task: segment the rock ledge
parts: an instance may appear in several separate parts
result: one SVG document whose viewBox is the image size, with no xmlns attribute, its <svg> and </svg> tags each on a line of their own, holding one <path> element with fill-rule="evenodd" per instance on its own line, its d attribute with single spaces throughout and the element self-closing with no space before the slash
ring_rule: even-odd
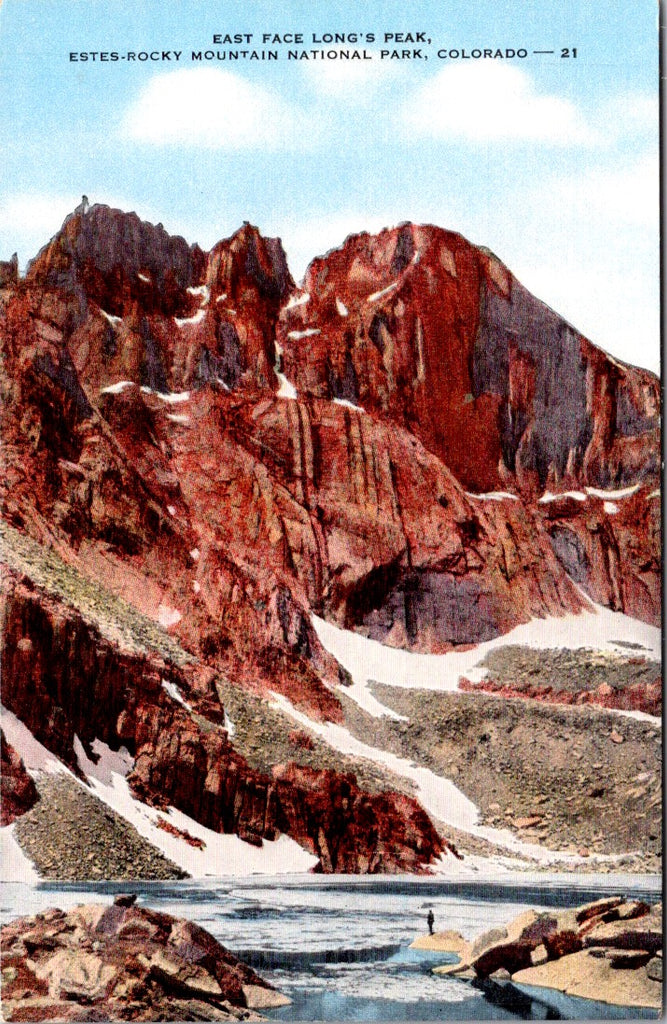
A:
<svg viewBox="0 0 667 1024">
<path fill-rule="evenodd" d="M 507 981 L 519 986 L 539 986 L 558 990 L 566 994 L 616 1005 L 659 1009 L 662 1005 L 662 904 L 649 905 L 642 901 L 613 896 L 571 909 L 541 912 L 525 911 L 503 928 L 494 928 L 468 943 L 451 931 L 417 939 L 412 946 L 458 953 L 460 962 L 433 969 L 435 973 L 483 979 L 490 978 Z"/>
</svg>

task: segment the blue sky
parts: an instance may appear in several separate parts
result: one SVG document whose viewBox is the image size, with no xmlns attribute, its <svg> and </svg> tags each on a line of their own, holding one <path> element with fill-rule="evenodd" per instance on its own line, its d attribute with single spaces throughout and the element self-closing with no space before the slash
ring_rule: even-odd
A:
<svg viewBox="0 0 667 1024">
<path fill-rule="evenodd" d="M 119 205 L 207 247 L 248 220 L 283 240 L 294 275 L 300 277 L 309 258 L 341 243 L 352 230 L 374 230 L 406 220 L 440 224 L 494 250 L 526 285 L 603 348 L 628 361 L 657 369 L 659 354 L 658 149 L 658 40 L 656 0 L 504 0 L 323 2 L 224 0 L 5 0 L 0 9 L 0 138 L 3 150 L 3 183 L 0 187 L 0 257 L 18 251 L 22 263 L 35 254 L 86 192 L 90 200 Z M 279 61 L 192 62 L 191 51 L 278 49 Z M 172 61 L 72 62 L 70 52 L 152 52 L 171 51 Z M 287 50 L 367 50 L 371 60 L 286 60 Z M 326 32 L 375 33 L 376 43 L 337 46 L 312 42 Z M 452 52 L 508 48 L 529 51 L 524 59 L 456 58 Z M 302 44 L 263 44 L 263 33 L 304 33 Z M 425 33 L 431 44 L 383 42 L 385 33 Z M 253 33 L 249 45 L 214 45 L 213 34 Z M 380 60 L 380 50 L 420 50 L 428 59 Z M 560 58 L 561 48 L 577 49 L 577 57 Z"/>
</svg>

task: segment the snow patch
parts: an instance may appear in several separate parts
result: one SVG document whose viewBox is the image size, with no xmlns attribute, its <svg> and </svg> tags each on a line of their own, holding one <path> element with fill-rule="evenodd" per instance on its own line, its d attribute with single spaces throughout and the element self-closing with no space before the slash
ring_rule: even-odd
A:
<svg viewBox="0 0 667 1024">
<path fill-rule="evenodd" d="M 229 738 L 233 738 L 236 732 L 235 725 L 229 717 L 226 711 L 224 713 L 224 726 L 227 732 Z"/>
<path fill-rule="evenodd" d="M 357 405 L 346 399 L 334 398 L 333 400 L 334 404 L 349 408 L 356 411 L 364 413 L 365 411 L 363 407 Z"/>
<path fill-rule="evenodd" d="M 172 505 L 167 505 L 167 510 L 170 516 L 175 516 L 176 512 L 176 508 Z"/>
<path fill-rule="evenodd" d="M 339 315 L 346 318 L 349 314 L 349 310 L 342 301 L 336 296 L 336 308 Z"/>
<path fill-rule="evenodd" d="M 201 586 L 199 582 L 200 581 L 194 580 L 192 586 L 193 586 L 193 590 L 195 594 L 199 594 L 201 590 Z"/>
<path fill-rule="evenodd" d="M 658 497 L 660 497 L 661 493 L 660 489 L 656 489 L 647 495 L 647 499 L 652 499 Z"/>
<path fill-rule="evenodd" d="M 280 382 L 280 386 L 277 392 L 277 397 L 287 399 L 296 400 L 298 397 L 297 391 L 294 385 L 288 380 L 284 374 L 277 371 L 274 371 L 277 377 Z"/>
<path fill-rule="evenodd" d="M 513 500 L 519 500 L 517 495 L 510 492 L 502 491 L 496 491 L 481 493 L 466 492 L 465 491 L 466 496 L 473 499 L 502 501 L 506 499 Z"/>
<path fill-rule="evenodd" d="M 191 550 L 190 550 L 189 554 L 193 561 L 197 562 L 198 561 L 200 557 L 200 553 L 199 549 L 195 547 Z"/>
<path fill-rule="evenodd" d="M 539 499 L 539 503 L 549 503 L 561 498 L 570 497 L 578 501 L 586 501 L 587 495 L 580 491 L 570 491 L 560 492 L 555 494 L 547 490 Z"/>
<path fill-rule="evenodd" d="M 159 399 L 171 404 L 175 404 L 185 402 L 190 399 L 190 392 L 188 391 L 176 393 L 174 392 L 164 393 L 156 392 Z"/>
<path fill-rule="evenodd" d="M 468 854 L 463 861 L 459 861 L 445 852 L 434 862 L 423 866 L 426 873 L 440 876 L 453 876 L 457 878 L 488 876 L 489 871 L 494 878 L 498 875 L 515 875 L 518 867 L 529 868 L 534 866 L 530 861 L 517 861 L 517 857 L 506 857 L 495 855 L 490 857 Z"/>
<path fill-rule="evenodd" d="M 320 334 L 322 330 L 315 328 L 309 328 L 302 331 L 292 331 L 288 332 L 288 338 L 296 340 Z"/>
<path fill-rule="evenodd" d="M 124 778 L 129 774 L 134 765 L 134 759 L 125 747 L 121 746 L 118 751 L 114 751 L 104 742 L 96 738 L 90 746 L 97 760 L 89 758 L 78 736 L 74 735 L 73 748 L 80 768 L 89 779 L 95 779 L 105 785 L 111 785 L 114 773 Z"/>
<path fill-rule="evenodd" d="M 31 774 L 42 771 L 52 774 L 60 773 L 71 774 L 68 768 L 42 744 L 36 739 L 25 724 L 12 712 L 0 705 L 0 711 L 2 730 L 8 743 L 12 746 L 22 759 L 27 771 Z"/>
<path fill-rule="evenodd" d="M 4 883 L 16 882 L 30 884 L 40 881 L 39 876 L 32 862 L 23 851 L 14 834 L 15 823 L 0 828 L 0 862 L 2 866 L 2 879 Z"/>
<path fill-rule="evenodd" d="M 379 291 L 373 293 L 367 297 L 366 301 L 370 303 L 370 302 L 374 302 L 380 299 L 391 292 L 398 287 L 399 282 L 396 281 L 385 288 Z"/>
<path fill-rule="evenodd" d="M 608 514 L 616 514 L 619 510 L 618 505 L 611 501 L 604 501 L 603 507 L 605 512 Z"/>
<path fill-rule="evenodd" d="M 216 298 L 216 303 L 219 303 L 226 300 L 227 298 L 227 293 L 223 293 Z"/>
<path fill-rule="evenodd" d="M 146 283 L 150 283 L 151 280 L 149 276 L 143 273 L 139 272 L 137 274 L 138 279 Z"/>
<path fill-rule="evenodd" d="M 296 294 L 291 297 L 284 309 L 289 310 L 306 304 L 310 301 L 311 295 L 307 292 Z"/>
<path fill-rule="evenodd" d="M 190 422 L 190 417 L 185 414 L 167 414 L 167 419 L 173 422 L 181 424 L 186 424 Z"/>
<path fill-rule="evenodd" d="M 168 680 L 162 679 L 161 681 L 162 689 L 174 700 L 190 711 L 192 710 L 191 705 L 184 699 L 178 686 Z"/>
<path fill-rule="evenodd" d="M 590 487 L 586 487 L 586 492 L 591 496 L 603 499 L 620 499 L 628 497 L 637 492 L 641 485 L 639 483 L 625 488 L 613 490 L 604 490 Z"/>
<path fill-rule="evenodd" d="M 181 619 L 182 615 L 179 611 L 161 603 L 158 608 L 158 623 L 165 628 L 168 628 L 178 623 Z"/>
<path fill-rule="evenodd" d="M 103 316 L 108 322 L 115 326 L 122 323 L 122 318 L 117 316 L 112 315 L 108 313 L 104 310 L 100 308 L 100 312 Z"/>
<path fill-rule="evenodd" d="M 135 382 L 128 380 L 122 380 L 101 389 L 100 390 L 100 394 L 110 393 L 111 394 L 117 394 L 122 392 L 128 387 L 133 385 Z"/>
<path fill-rule="evenodd" d="M 175 404 L 188 401 L 190 397 L 190 391 L 162 393 L 142 385 L 140 389 L 142 393 L 154 395 L 163 401 L 171 404 Z"/>
<path fill-rule="evenodd" d="M 654 716 L 647 713 L 636 710 L 615 709 L 607 708 L 605 710 L 612 712 L 621 716 L 631 718 L 638 721 L 647 722 L 659 729 L 662 729 L 662 718 L 658 716 Z"/>
<path fill-rule="evenodd" d="M 210 297 L 210 289 L 206 284 L 198 286 L 189 286 L 186 290 L 188 293 L 194 296 L 201 296 L 202 300 L 201 305 L 202 307 L 208 304 Z"/>
<path fill-rule="evenodd" d="M 200 308 L 192 317 L 186 318 L 174 318 L 174 321 L 178 327 L 182 327 L 199 323 L 204 317 L 207 311 L 203 308 Z"/>
<path fill-rule="evenodd" d="M 643 649 L 641 654 L 659 661 L 661 656 L 661 633 L 659 629 L 621 613 L 612 611 L 587 600 L 590 610 L 542 619 L 537 618 L 516 627 L 509 632 L 465 651 L 454 650 L 444 654 L 422 654 L 389 647 L 378 642 L 334 625 L 316 616 L 312 616 L 312 622 L 321 643 L 353 677 L 353 685 L 344 691 L 364 708 L 369 684 L 376 682 L 392 686 L 453 692 L 457 690 L 459 677 L 465 676 L 473 682 L 480 682 L 488 671 L 479 665 L 491 650 L 510 645 L 522 645 L 537 649 L 562 649 L 572 650 L 587 648 L 618 653 L 617 643 L 640 643 Z"/>
</svg>

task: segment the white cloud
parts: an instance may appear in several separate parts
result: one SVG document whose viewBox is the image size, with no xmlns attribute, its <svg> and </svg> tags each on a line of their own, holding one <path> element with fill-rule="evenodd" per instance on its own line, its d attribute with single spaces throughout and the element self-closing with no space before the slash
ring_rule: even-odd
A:
<svg viewBox="0 0 667 1024">
<path fill-rule="evenodd" d="M 485 144 L 502 140 L 540 142 L 559 146 L 589 144 L 598 141 L 597 134 L 589 128 L 575 106 L 568 100 L 557 96 L 538 93 L 530 76 L 520 67 L 490 61 L 447 65 L 413 95 L 402 110 L 402 120 L 407 127 L 421 135 L 438 139 L 455 139 Z"/>
<path fill-rule="evenodd" d="M 365 106 L 375 101 L 379 90 L 389 85 L 394 85 L 401 80 L 408 81 L 408 74 L 402 69 L 385 61 L 380 61 L 378 55 L 366 49 L 373 54 L 370 60 L 343 60 L 339 59 L 303 62 L 300 67 L 307 84 L 319 97 L 351 102 L 356 106 Z M 325 49 L 339 52 L 354 47 L 332 46 Z M 356 47 L 361 51 L 364 47 Z"/>
<path fill-rule="evenodd" d="M 227 150 L 293 147 L 304 126 L 298 113 L 274 93 L 231 72 L 214 68 L 203 67 L 194 69 L 185 69 L 158 75 L 150 80 L 136 101 L 126 113 L 121 129 L 124 136 L 136 141 L 160 145 L 183 145 L 212 150 Z"/>
</svg>

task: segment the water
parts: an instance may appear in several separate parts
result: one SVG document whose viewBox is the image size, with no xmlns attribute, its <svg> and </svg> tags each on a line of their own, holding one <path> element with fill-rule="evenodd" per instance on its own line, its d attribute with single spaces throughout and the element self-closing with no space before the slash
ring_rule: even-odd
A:
<svg viewBox="0 0 667 1024">
<path fill-rule="evenodd" d="M 504 924 L 524 909 L 572 906 L 613 893 L 659 899 L 660 881 L 657 877 L 524 875 L 509 879 L 457 882 L 442 879 L 305 876 L 262 877 L 162 883 L 40 883 L 34 886 L 6 883 L 0 886 L 0 921 L 56 905 L 65 909 L 81 902 L 92 902 L 129 889 L 138 893 L 140 902 L 161 911 L 195 920 L 293 1000 L 292 1005 L 270 1013 L 273 1019 L 283 1021 L 373 1021 L 613 1019 L 658 1018 L 658 1012 L 623 1009 L 542 990 L 522 992 L 511 984 L 475 983 L 431 974 L 433 966 L 455 960 L 453 956 L 408 949 L 411 940 L 426 931 L 426 914 L 433 909 L 437 930 L 455 929 L 468 939 L 493 926 Z"/>
</svg>

